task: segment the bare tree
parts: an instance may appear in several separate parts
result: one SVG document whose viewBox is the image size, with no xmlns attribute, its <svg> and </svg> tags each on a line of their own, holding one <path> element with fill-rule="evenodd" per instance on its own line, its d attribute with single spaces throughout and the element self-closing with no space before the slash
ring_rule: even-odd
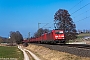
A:
<svg viewBox="0 0 90 60">
<path fill-rule="evenodd" d="M 34 32 L 34 37 L 40 37 L 42 34 L 47 33 L 51 30 L 47 29 L 39 28 L 41 29 L 37 29 L 39 30 L 35 33 Z"/>
<path fill-rule="evenodd" d="M 13 32 L 11 30 L 10 35 L 10 39 L 11 43 L 15 43 L 19 44 L 22 43 L 23 38 L 20 32 L 19 31 Z"/>
</svg>

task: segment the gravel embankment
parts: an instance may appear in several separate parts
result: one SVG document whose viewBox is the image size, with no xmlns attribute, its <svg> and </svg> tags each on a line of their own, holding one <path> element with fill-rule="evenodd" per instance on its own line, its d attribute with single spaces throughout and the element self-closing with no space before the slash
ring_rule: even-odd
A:
<svg viewBox="0 0 90 60">
<path fill-rule="evenodd" d="M 31 44 L 27 47 L 26 48 L 28 49 L 37 55 L 38 55 L 38 58 L 39 56 L 41 60 L 90 60 L 90 58 L 88 57 L 81 57 L 71 54 L 63 52 L 55 51 L 57 50 L 52 50 L 48 48 L 42 47 L 44 46 L 39 46 Z M 75 52 L 74 50 L 73 52 Z M 56 46 L 56 48 L 57 48 L 57 47 Z"/>
<path fill-rule="evenodd" d="M 44 44 L 42 45 L 53 50 L 61 51 L 64 52 L 76 55 L 84 57 L 90 57 L 90 49 L 85 49 L 73 47 L 64 46 L 56 45 L 44 45 Z"/>
</svg>

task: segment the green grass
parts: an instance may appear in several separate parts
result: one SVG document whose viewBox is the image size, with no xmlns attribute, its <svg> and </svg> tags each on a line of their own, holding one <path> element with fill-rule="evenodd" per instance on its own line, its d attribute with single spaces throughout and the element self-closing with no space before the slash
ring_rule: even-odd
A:
<svg viewBox="0 0 90 60">
<path fill-rule="evenodd" d="M 87 36 L 90 36 L 90 33 L 80 33 L 82 34 L 77 35 L 77 39 L 73 40 L 69 40 L 70 44 L 72 42 L 82 42 L 83 40 L 81 39 Z"/>
<path fill-rule="evenodd" d="M 18 60 L 23 60 L 24 56 L 23 58 L 23 52 L 19 50 L 16 46 L 0 46 L 0 58 L 14 58 Z"/>
<path fill-rule="evenodd" d="M 79 38 L 82 38 L 86 36 L 90 36 L 90 33 L 82 33 L 76 36 Z"/>
</svg>

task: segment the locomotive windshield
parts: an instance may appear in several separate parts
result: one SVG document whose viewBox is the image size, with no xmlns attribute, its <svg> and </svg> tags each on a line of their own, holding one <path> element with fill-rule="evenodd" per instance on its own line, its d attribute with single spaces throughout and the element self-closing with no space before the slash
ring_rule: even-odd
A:
<svg viewBox="0 0 90 60">
<path fill-rule="evenodd" d="M 55 31 L 55 34 L 63 34 L 63 31 Z"/>
</svg>

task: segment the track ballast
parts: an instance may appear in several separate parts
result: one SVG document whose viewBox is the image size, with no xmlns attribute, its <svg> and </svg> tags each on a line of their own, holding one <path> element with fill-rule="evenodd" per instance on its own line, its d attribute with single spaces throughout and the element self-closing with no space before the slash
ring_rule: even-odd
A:
<svg viewBox="0 0 90 60">
<path fill-rule="evenodd" d="M 83 57 L 90 57 L 90 45 L 82 44 L 34 44 L 37 45 L 42 46 L 55 50 L 68 53 L 72 54 Z"/>
</svg>

